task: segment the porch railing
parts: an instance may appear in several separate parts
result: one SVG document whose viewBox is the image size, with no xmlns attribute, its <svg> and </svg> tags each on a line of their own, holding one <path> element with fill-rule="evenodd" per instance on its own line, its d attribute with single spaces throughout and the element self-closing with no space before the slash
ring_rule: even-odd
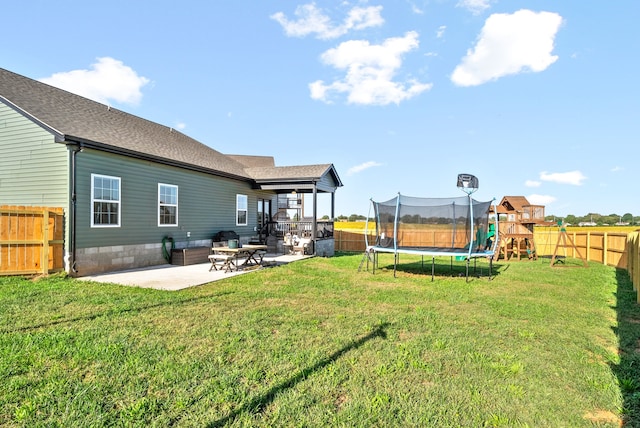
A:
<svg viewBox="0 0 640 428">
<path fill-rule="evenodd" d="M 325 239 L 332 238 L 334 234 L 334 222 L 332 221 L 322 220 L 316 221 L 316 229 L 314 234 L 313 231 L 313 221 L 305 220 L 296 221 L 292 220 L 288 220 L 286 221 L 274 221 L 269 223 L 270 234 L 279 237 L 283 237 L 288 234 L 296 235 L 302 238 L 307 237 L 317 239 Z"/>
</svg>

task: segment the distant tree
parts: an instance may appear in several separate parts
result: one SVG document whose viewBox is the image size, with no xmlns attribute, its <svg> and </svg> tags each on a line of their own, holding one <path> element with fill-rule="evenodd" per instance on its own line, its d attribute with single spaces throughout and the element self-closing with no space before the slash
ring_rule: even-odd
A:
<svg viewBox="0 0 640 428">
<path fill-rule="evenodd" d="M 575 225 L 579 223 L 580 222 L 575 215 L 571 214 L 569 214 L 564 218 L 564 222 L 570 224 Z"/>
<path fill-rule="evenodd" d="M 633 223 L 633 215 L 630 213 L 626 213 L 621 217 L 622 221 L 630 224 Z"/>
<path fill-rule="evenodd" d="M 348 219 L 348 217 L 344 215 L 340 215 L 336 218 L 340 221 L 347 221 Z"/>
<path fill-rule="evenodd" d="M 401 220 L 403 223 L 410 224 L 420 224 L 421 222 L 421 218 L 420 216 L 416 214 L 417 215 L 406 215 L 401 218 Z"/>
</svg>

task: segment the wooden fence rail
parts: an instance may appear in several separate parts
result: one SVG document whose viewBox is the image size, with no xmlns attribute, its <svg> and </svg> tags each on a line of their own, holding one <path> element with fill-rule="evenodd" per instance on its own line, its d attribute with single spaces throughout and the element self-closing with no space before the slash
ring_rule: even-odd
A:
<svg viewBox="0 0 640 428">
<path fill-rule="evenodd" d="M 11 206 L 0 206 L 0 275 L 44 274 L 64 270 L 64 212 L 63 208 L 39 207 Z"/>
</svg>

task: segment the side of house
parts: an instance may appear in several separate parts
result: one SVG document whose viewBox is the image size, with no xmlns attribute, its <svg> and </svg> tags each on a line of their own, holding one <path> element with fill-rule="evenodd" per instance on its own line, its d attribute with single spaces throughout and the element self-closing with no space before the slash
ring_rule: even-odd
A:
<svg viewBox="0 0 640 428">
<path fill-rule="evenodd" d="M 277 167 L 272 157 L 223 154 L 173 129 L 0 68 L 0 205 L 62 207 L 65 214 L 64 248 L 66 270 L 75 276 L 166 263 L 171 248 L 210 247 L 213 236 L 220 231 L 233 230 L 243 243 L 255 238 L 265 239 L 264 231 L 270 229 L 279 194 L 302 192 L 312 194 L 314 214 L 310 230 L 317 231 L 317 193 L 331 193 L 331 210 L 333 214 L 333 194 L 342 184 L 332 164 Z M 332 254 L 332 248 L 324 248 L 322 254 Z M 322 244 L 329 245 L 334 242 L 330 239 Z"/>
<path fill-rule="evenodd" d="M 65 244 L 65 259 L 67 264 L 74 263 L 73 270 L 79 275 L 161 264 L 166 262 L 162 246 L 170 238 L 176 248 L 210 245 L 212 236 L 220 230 L 234 230 L 244 242 L 255 236 L 258 200 L 275 200 L 275 193 L 255 189 L 249 180 L 241 181 L 92 149 L 77 150 L 72 146 L 56 142 L 52 133 L 0 102 L 0 201 L 6 205 L 63 207 L 65 214 L 65 243 L 74 243 L 74 247 Z"/>
<path fill-rule="evenodd" d="M 256 235 L 257 216 L 256 207 L 260 198 L 269 199 L 275 197 L 272 193 L 253 189 L 250 182 L 231 179 L 119 155 L 85 149 L 76 154 L 76 164 L 75 269 L 80 276 L 96 272 L 155 265 L 165 263 L 163 247 L 169 238 L 176 248 L 197 247 L 210 247 L 212 238 L 220 230 L 234 230 L 243 243 Z"/>
<path fill-rule="evenodd" d="M 52 134 L 0 101 L 0 201 L 4 204 L 54 206 L 68 209 L 69 159 L 69 154 L 64 144 L 56 144 Z"/>
</svg>

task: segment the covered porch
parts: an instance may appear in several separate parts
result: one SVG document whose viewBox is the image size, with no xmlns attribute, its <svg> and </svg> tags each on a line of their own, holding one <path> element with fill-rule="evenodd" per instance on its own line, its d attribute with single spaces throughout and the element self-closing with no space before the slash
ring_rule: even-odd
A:
<svg viewBox="0 0 640 428">
<path fill-rule="evenodd" d="M 274 172 L 272 176 L 256 179 L 259 189 L 275 192 L 275 198 L 259 207 L 258 220 L 258 239 L 269 247 L 269 251 L 285 254 L 292 252 L 301 252 L 305 255 L 332 256 L 335 252 L 334 231 L 335 205 L 335 190 L 342 185 L 333 164 L 308 166 L 271 168 Z M 321 202 L 327 214 L 321 215 L 319 209 Z M 301 243 L 305 243 L 304 248 Z"/>
</svg>

